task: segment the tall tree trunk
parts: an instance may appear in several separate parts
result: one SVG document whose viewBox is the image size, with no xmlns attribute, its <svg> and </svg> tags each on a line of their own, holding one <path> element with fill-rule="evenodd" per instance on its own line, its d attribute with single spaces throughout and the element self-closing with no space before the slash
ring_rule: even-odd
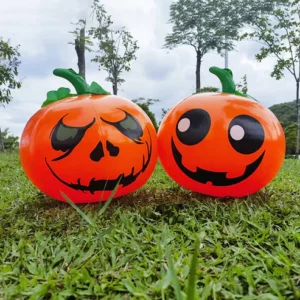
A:
<svg viewBox="0 0 300 300">
<path fill-rule="evenodd" d="M 79 73 L 85 80 L 85 27 L 84 27 L 80 29 L 80 36 L 75 39 L 75 48 L 78 58 L 78 62 L 77 64 L 79 69 Z"/>
<path fill-rule="evenodd" d="M 297 114 L 297 122 L 296 145 L 296 158 L 299 159 L 299 155 L 300 137 L 300 112 L 299 95 L 299 80 L 300 80 L 299 78 L 296 82 L 296 96 Z"/>
<path fill-rule="evenodd" d="M 197 55 L 196 72 L 196 93 L 198 93 L 200 91 L 201 87 L 200 73 L 201 65 L 201 54 L 200 50 L 198 50 L 196 51 Z"/>
<path fill-rule="evenodd" d="M 116 95 L 117 95 L 118 89 L 118 80 L 117 82 L 118 76 L 117 68 L 115 65 L 113 68 L 113 94 Z"/>
<path fill-rule="evenodd" d="M 114 81 L 113 86 L 113 94 L 116 95 L 117 95 L 117 85 Z"/>
</svg>

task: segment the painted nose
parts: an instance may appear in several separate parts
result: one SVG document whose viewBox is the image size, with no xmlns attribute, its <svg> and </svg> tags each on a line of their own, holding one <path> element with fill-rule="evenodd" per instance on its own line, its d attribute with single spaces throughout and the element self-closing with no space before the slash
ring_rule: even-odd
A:
<svg viewBox="0 0 300 300">
<path fill-rule="evenodd" d="M 94 149 L 90 154 L 90 159 L 96 162 L 100 161 L 103 156 L 104 158 L 104 151 L 102 142 L 99 142 Z M 109 154 L 109 155 L 113 157 L 118 156 L 119 152 L 119 147 L 116 146 L 111 143 L 112 142 L 106 141 L 106 148 Z"/>
</svg>

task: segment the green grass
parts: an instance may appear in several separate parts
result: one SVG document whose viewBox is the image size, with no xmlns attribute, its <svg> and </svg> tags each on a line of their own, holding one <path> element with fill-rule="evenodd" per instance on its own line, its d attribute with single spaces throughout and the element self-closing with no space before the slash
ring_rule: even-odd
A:
<svg viewBox="0 0 300 300">
<path fill-rule="evenodd" d="M 300 163 L 295 160 L 286 160 L 276 179 L 267 187 L 255 195 L 241 200 L 217 200 L 192 193 L 181 188 L 169 179 L 159 164 L 148 183 L 139 191 L 111 202 L 106 211 L 99 213 L 104 204 L 79 206 L 91 224 L 78 213 L 71 205 L 52 200 L 37 191 L 27 179 L 22 171 L 17 155 L 1 155 L 0 160 L 0 299 L 271 299 L 300 299 Z"/>
</svg>

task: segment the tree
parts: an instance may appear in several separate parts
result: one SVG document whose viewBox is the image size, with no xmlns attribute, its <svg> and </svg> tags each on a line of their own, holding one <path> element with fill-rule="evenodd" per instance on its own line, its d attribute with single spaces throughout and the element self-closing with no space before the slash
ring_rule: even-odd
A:
<svg viewBox="0 0 300 300">
<path fill-rule="evenodd" d="M 204 87 L 200 89 L 199 93 L 216 92 L 219 92 L 219 88 L 214 87 L 210 86 L 206 86 L 208 87 Z"/>
<path fill-rule="evenodd" d="M 220 12 L 222 7 L 216 7 L 216 0 L 180 0 L 170 5 L 170 18 L 169 22 L 173 23 L 172 33 L 167 35 L 165 39 L 165 45 L 163 46 L 171 50 L 179 45 L 188 45 L 194 47 L 196 54 L 196 93 L 200 92 L 201 86 L 200 71 L 201 65 L 204 55 L 213 50 L 219 50 L 226 48 L 232 48 L 232 42 L 229 41 L 225 43 L 224 38 L 225 33 L 223 24 L 220 22 L 221 18 Z M 236 36 L 238 34 L 233 30 L 229 32 L 232 36 Z"/>
<path fill-rule="evenodd" d="M 77 23 L 73 24 L 79 26 L 73 31 L 69 33 L 72 33 L 75 37 L 74 42 L 69 42 L 69 44 L 71 44 L 75 46 L 75 50 L 78 58 L 78 62 L 77 62 L 79 73 L 84 79 L 86 79 L 86 75 L 85 54 L 85 50 L 89 51 L 89 52 L 93 50 L 89 47 L 93 45 L 93 44 L 88 35 L 87 37 L 85 33 L 86 29 L 86 20 L 80 19 Z"/>
<path fill-rule="evenodd" d="M 244 94 L 247 94 L 248 90 L 248 86 L 246 73 L 242 78 L 242 82 L 237 83 L 236 86 L 236 90 Z"/>
<path fill-rule="evenodd" d="M 245 74 L 243 78 L 242 76 L 242 82 L 239 82 L 236 86 L 236 90 L 244 94 L 247 94 L 248 90 L 247 85 L 247 78 Z M 220 92 L 220 89 L 216 87 L 210 86 L 205 87 L 201 88 L 199 92 L 197 93 L 207 93 L 209 92 L 216 93 Z M 193 94 L 198 94 L 196 93 L 195 93 Z"/>
<path fill-rule="evenodd" d="M 275 104 L 269 107 L 269 108 L 276 116 L 282 125 L 283 129 L 286 129 L 292 123 L 296 123 L 297 121 L 297 108 L 296 101 L 292 101 L 290 102 L 286 102 L 278 104 Z"/>
<path fill-rule="evenodd" d="M 3 146 L 0 145 L 0 151 L 3 150 L 11 152 L 11 151 L 16 150 L 19 146 L 19 137 L 11 134 L 9 134 L 9 130 L 7 127 L 2 133 L 0 128 L 0 143 Z"/>
<path fill-rule="evenodd" d="M 168 109 L 162 108 L 161 111 L 162 109 L 162 114 L 161 118 L 163 119 L 166 114 L 167 114 L 170 109 Z"/>
<path fill-rule="evenodd" d="M 132 102 L 136 103 L 139 107 L 143 109 L 143 111 L 147 114 L 151 121 L 156 131 L 158 130 L 158 126 L 156 118 L 154 113 L 150 110 L 150 106 L 160 101 L 159 99 L 146 99 L 142 97 L 138 97 L 140 98 L 134 99 L 133 98 Z"/>
<path fill-rule="evenodd" d="M 161 115 L 161 119 L 158 124 L 158 128 L 160 126 L 163 119 L 170 109 L 161 108 L 162 114 Z"/>
<path fill-rule="evenodd" d="M 286 140 L 286 154 L 295 154 L 296 144 L 297 125 L 297 124 L 295 121 L 288 126 L 284 129 Z"/>
<path fill-rule="evenodd" d="M 205 55 L 210 52 L 215 51 L 223 56 L 225 50 L 234 50 L 234 41 L 239 40 L 240 30 L 246 24 L 250 24 L 256 20 L 257 16 L 265 13 L 271 10 L 273 6 L 273 0 L 180 0 L 171 4 L 170 11 L 170 22 L 174 24 L 172 29 L 172 33 L 167 35 L 165 39 L 165 48 L 172 49 L 180 45 L 185 45 L 192 46 L 196 53 L 196 94 L 201 90 L 201 80 L 200 76 L 201 64 Z"/>
<path fill-rule="evenodd" d="M 131 61 L 136 59 L 135 53 L 139 48 L 137 45 L 137 41 L 135 41 L 130 33 L 123 26 L 121 29 L 117 30 L 112 29 L 111 26 L 113 23 L 102 5 L 100 5 L 98 0 L 94 0 L 93 9 L 93 13 L 96 14 L 96 19 L 98 23 L 98 27 L 93 27 L 89 30 L 89 34 L 95 39 L 98 40 L 99 54 L 91 61 L 99 63 L 99 70 L 103 69 L 108 72 L 108 76 L 106 80 L 112 83 L 113 93 L 116 96 L 120 85 L 126 81 L 121 76 L 122 72 L 126 71 L 126 72 L 130 71 L 130 67 Z"/>
<path fill-rule="evenodd" d="M 21 81 L 19 81 L 17 77 L 18 75 L 18 68 L 21 63 L 19 59 L 20 55 L 19 50 L 19 46 L 14 47 L 10 45 L 10 41 L 5 41 L 0 36 L 0 103 L 4 103 L 8 104 L 12 99 L 11 93 L 11 89 L 20 88 L 21 86 Z"/>
<path fill-rule="evenodd" d="M 296 150 L 296 155 L 299 159 L 300 118 L 299 92 L 300 74 L 300 7 L 299 0 L 286 0 L 285 5 L 278 5 L 276 9 L 270 14 L 259 18 L 252 28 L 252 31 L 246 33 L 241 36 L 241 39 L 249 38 L 258 41 L 263 45 L 259 52 L 255 57 L 260 62 L 268 57 L 275 57 L 277 61 L 270 75 L 277 80 L 279 80 L 284 77 L 284 70 L 288 71 L 293 77 L 295 81 L 296 89 L 297 119 Z"/>
</svg>

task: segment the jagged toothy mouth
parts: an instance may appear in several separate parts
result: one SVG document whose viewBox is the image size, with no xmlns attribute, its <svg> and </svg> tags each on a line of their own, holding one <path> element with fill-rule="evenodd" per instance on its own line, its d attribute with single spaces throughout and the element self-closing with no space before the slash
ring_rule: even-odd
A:
<svg viewBox="0 0 300 300">
<path fill-rule="evenodd" d="M 143 155 L 143 164 L 142 162 L 143 167 L 138 172 L 134 174 L 134 167 L 132 167 L 131 173 L 125 177 L 124 173 L 119 175 L 116 179 L 98 179 L 92 178 L 88 185 L 81 184 L 81 178 L 78 178 L 77 183 L 69 183 L 59 177 L 54 171 L 49 164 L 45 156 L 45 162 L 51 172 L 55 178 L 65 185 L 75 190 L 86 191 L 90 192 L 92 194 L 97 191 L 111 191 L 115 188 L 118 183 L 124 187 L 128 186 L 136 180 L 139 175 L 145 171 L 149 164 L 151 158 L 152 150 L 152 142 L 150 136 L 150 147 L 148 143 L 149 142 L 145 142 L 147 149 L 148 157 L 146 161 Z"/>
</svg>

